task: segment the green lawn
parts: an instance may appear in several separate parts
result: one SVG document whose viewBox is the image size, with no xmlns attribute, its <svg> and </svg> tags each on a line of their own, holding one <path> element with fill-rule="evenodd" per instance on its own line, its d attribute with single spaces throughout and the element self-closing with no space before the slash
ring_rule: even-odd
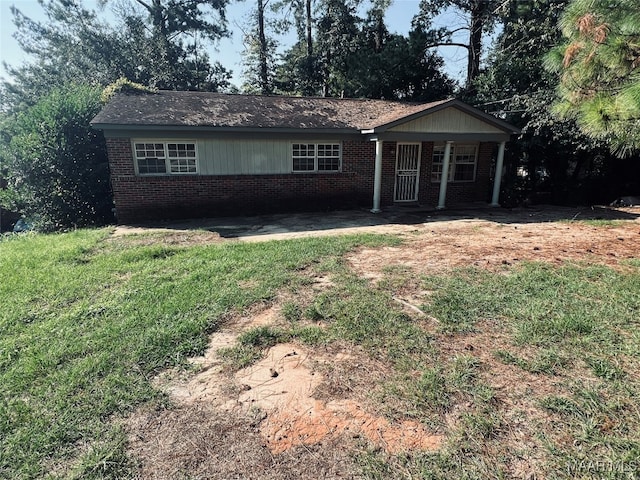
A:
<svg viewBox="0 0 640 480">
<path fill-rule="evenodd" d="M 211 246 L 177 247 L 134 245 L 125 241 L 109 240 L 110 230 L 87 230 L 58 235 L 32 235 L 0 241 L 0 296 L 2 303 L 0 318 L 0 478 L 39 478 L 66 460 L 81 455 L 76 476 L 125 475 L 129 466 L 124 455 L 124 435 L 112 426 L 112 417 L 125 414 L 143 402 L 162 401 L 161 394 L 150 387 L 149 378 L 160 369 L 183 362 L 186 357 L 202 353 L 208 342 L 208 334 L 215 331 L 225 314 L 274 297 L 278 289 L 304 281 L 297 272 L 313 264 L 338 257 L 358 244 L 381 244 L 382 239 L 359 237 L 253 244 L 220 244 Z"/>
<path fill-rule="evenodd" d="M 265 346 L 290 338 L 311 346 L 339 341 L 361 345 L 372 357 L 384 359 L 393 374 L 370 391 L 372 399 L 389 419 L 414 418 L 447 435 L 446 447 L 436 453 L 393 456 L 363 448 L 356 460 L 368 478 L 514 478 L 520 458 L 534 455 L 538 470 L 550 478 L 638 478 L 640 443 L 640 261 L 629 261 L 622 271 L 600 266 L 524 264 L 493 273 L 472 269 L 418 279 L 409 271 L 390 269 L 376 286 L 350 272 L 341 258 L 359 245 L 398 244 L 394 238 L 378 236 L 336 237 L 250 244 L 225 243 L 202 246 L 166 246 L 158 242 L 110 238 L 110 230 L 85 230 L 65 234 L 10 237 L 0 241 L 0 478 L 33 478 L 67 476 L 78 478 L 128 478 L 136 467 L 126 455 L 126 436 L 115 421 L 142 404 L 166 404 L 166 398 L 149 384 L 153 374 L 203 352 L 209 336 L 230 313 L 273 298 L 280 289 L 296 290 L 309 281 L 308 270 L 330 274 L 335 285 L 314 297 L 283 305 L 286 327 L 255 329 L 245 333 L 224 355 L 236 369 L 257 359 Z M 421 308 L 435 319 L 433 325 L 412 318 L 391 298 L 395 290 L 417 280 L 426 291 Z M 551 388 L 532 391 L 517 401 L 523 412 L 514 412 L 510 390 L 498 390 L 499 369 L 539 381 Z M 511 438 L 519 415 L 534 447 L 514 444 Z M 448 352 L 442 346 L 476 342 L 476 349 Z M 615 468 L 591 468 L 579 463 L 590 460 L 607 461 Z M 481 335 L 503 339 L 479 347 Z M 446 422 L 457 411 L 455 426 Z"/>
</svg>

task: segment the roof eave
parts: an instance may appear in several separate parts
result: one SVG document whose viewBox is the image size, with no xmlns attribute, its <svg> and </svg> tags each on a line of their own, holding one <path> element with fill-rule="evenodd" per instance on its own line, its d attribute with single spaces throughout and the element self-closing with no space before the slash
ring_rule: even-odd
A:
<svg viewBox="0 0 640 480">
<path fill-rule="evenodd" d="M 92 128 L 105 131 L 114 130 L 149 131 L 180 131 L 203 132 L 232 133 L 293 133 L 298 134 L 303 133 L 326 134 L 349 134 L 351 135 L 361 133 L 356 128 L 318 128 L 306 127 L 294 128 L 272 127 L 227 127 L 205 126 L 165 125 L 143 125 L 121 124 L 99 123 L 91 123 Z"/>
</svg>

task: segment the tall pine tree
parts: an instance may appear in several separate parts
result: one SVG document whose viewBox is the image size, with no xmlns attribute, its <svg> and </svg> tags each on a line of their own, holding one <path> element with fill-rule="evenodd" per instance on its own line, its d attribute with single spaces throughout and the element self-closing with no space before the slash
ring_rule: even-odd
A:
<svg viewBox="0 0 640 480">
<path fill-rule="evenodd" d="M 607 140 L 618 153 L 628 153 L 640 150 L 640 10 L 636 0 L 572 0 L 560 20 L 564 41 L 547 57 L 550 68 L 559 75 L 560 83 L 558 91 L 560 99 L 556 106 L 556 112 L 567 118 L 575 118 L 582 130 L 593 138 Z"/>
</svg>

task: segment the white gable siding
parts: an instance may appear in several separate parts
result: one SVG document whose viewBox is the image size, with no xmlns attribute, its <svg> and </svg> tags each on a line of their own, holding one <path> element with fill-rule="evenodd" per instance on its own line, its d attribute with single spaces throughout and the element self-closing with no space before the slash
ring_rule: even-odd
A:
<svg viewBox="0 0 640 480">
<path fill-rule="evenodd" d="M 232 140 L 218 139 L 212 140 L 200 139 L 198 143 L 200 175 L 231 175 L 254 174 L 276 174 L 291 173 L 291 142 L 280 140 Z"/>
<path fill-rule="evenodd" d="M 504 133 L 504 131 L 493 126 L 454 107 L 449 107 L 418 119 L 401 124 L 389 129 L 389 131 L 400 132 L 420 132 L 443 133 Z"/>
</svg>

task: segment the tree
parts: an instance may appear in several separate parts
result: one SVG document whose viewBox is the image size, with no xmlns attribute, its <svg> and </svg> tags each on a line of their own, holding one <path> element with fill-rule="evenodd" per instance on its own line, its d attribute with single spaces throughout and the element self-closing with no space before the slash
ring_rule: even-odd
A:
<svg viewBox="0 0 640 480">
<path fill-rule="evenodd" d="M 608 141 L 619 154 L 640 150 L 640 12 L 636 1 L 628 0 L 572 0 L 560 20 L 560 26 L 565 40 L 548 55 L 548 67 L 559 76 L 560 84 L 558 89 L 559 99 L 554 110 L 564 118 L 575 118 L 582 130 L 591 137 Z"/>
<path fill-rule="evenodd" d="M 3 192 L 0 200 L 5 208 L 16 211 L 33 220 L 40 230 L 49 230 L 99 224 L 112 220 L 108 165 L 105 142 L 102 134 L 89 126 L 90 121 L 102 107 L 100 100 L 101 88 L 77 84 L 54 90 L 25 111 L 6 118 L 2 127 L 0 149 L 0 178 L 6 179 L 7 187 Z"/>
<path fill-rule="evenodd" d="M 319 7 L 320 13 L 317 24 L 317 38 L 316 43 L 319 53 L 319 67 L 321 72 L 322 86 L 321 96 L 344 96 L 337 81 L 337 77 L 350 77 L 350 64 L 347 59 L 358 48 L 357 41 L 361 19 L 355 15 L 361 0 L 321 0 Z"/>
<path fill-rule="evenodd" d="M 529 196 L 544 196 L 541 200 L 557 203 L 598 202 L 610 200 L 613 193 L 605 183 L 605 174 L 611 161 L 605 144 L 585 136 L 571 119 L 559 120 L 551 110 L 558 78 L 545 69 L 545 52 L 561 39 L 556 25 L 569 0 L 534 0 L 526 3 L 512 0 L 504 4 L 501 13 L 503 28 L 494 45 L 486 70 L 476 80 L 477 93 L 474 100 L 477 106 L 491 112 L 520 127 L 524 131 L 517 141 L 509 145 L 508 162 L 509 171 L 503 183 L 507 196 L 503 196 L 503 203 L 518 202 Z"/>
<path fill-rule="evenodd" d="M 245 69 L 243 73 L 245 78 L 244 90 L 250 93 L 259 93 L 265 95 L 273 93 L 274 87 L 274 57 L 276 46 L 276 42 L 267 33 L 267 22 L 265 18 L 265 7 L 269 5 L 269 0 L 256 0 L 256 9 L 251 15 L 250 33 L 245 34 L 244 43 L 245 41 L 244 61 Z"/>
<path fill-rule="evenodd" d="M 180 57 L 191 50 L 197 51 L 197 34 L 204 40 L 215 41 L 227 34 L 225 10 L 229 0 L 132 0 L 147 13 L 151 28 L 151 43 L 152 49 L 149 58 L 155 60 L 157 64 L 150 84 L 160 88 L 173 88 L 181 72 L 178 68 L 185 59 Z M 101 0 L 105 5 L 110 0 Z"/>
<path fill-rule="evenodd" d="M 41 3 L 47 18 L 44 22 L 35 22 L 16 8 L 12 9 L 18 32 L 17 38 L 22 50 L 34 60 L 7 71 L 13 80 L 2 85 L 1 99 L 4 106 L 16 110 L 32 105 L 53 88 L 61 87 L 70 82 L 81 82 L 104 86 L 123 76 L 140 83 L 161 88 L 191 90 L 215 90 L 228 88 L 230 75 L 218 62 L 212 63 L 204 50 L 207 43 L 227 33 L 224 7 L 228 0 L 201 2 L 193 0 L 177 0 L 144 2 L 151 10 L 134 7 L 134 0 L 114 4 L 117 25 L 109 25 L 101 20 L 98 12 L 84 8 L 82 0 L 49 0 Z M 199 9 L 197 5 L 206 3 L 210 9 Z M 204 20 L 216 13 L 213 20 Z"/>
<path fill-rule="evenodd" d="M 282 56 L 283 60 L 277 70 L 276 85 L 280 91 L 305 95 L 339 96 L 343 94 L 338 85 L 338 78 L 349 75 L 349 65 L 346 58 L 355 50 L 361 19 L 355 14 L 362 0 L 285 0 L 276 4 L 275 8 L 280 12 L 292 11 L 299 40 Z M 281 30 L 292 23 L 286 20 L 282 25 Z"/>
<path fill-rule="evenodd" d="M 110 80 L 108 71 L 111 65 L 126 65 L 120 58 L 118 45 L 119 37 L 114 31 L 110 31 L 105 24 L 99 21 L 97 14 L 84 8 L 77 2 L 51 1 L 42 5 L 48 20 L 36 23 L 16 8 L 12 6 L 13 20 L 17 28 L 17 39 L 21 49 L 34 60 L 17 67 L 6 66 L 12 81 L 2 83 L 2 104 L 5 109 L 19 110 L 35 104 L 38 99 L 55 87 L 59 87 L 74 80 L 95 84 L 102 83 L 106 85 Z M 120 69 L 112 80 L 126 74 Z"/>
<path fill-rule="evenodd" d="M 491 31 L 497 18 L 496 11 L 499 3 L 495 0 L 421 0 L 420 7 L 420 13 L 414 20 L 414 29 L 418 24 L 423 23 L 423 30 L 430 28 L 431 18 L 448 10 L 454 10 L 466 19 L 466 25 L 454 28 L 441 27 L 437 31 L 437 38 L 425 44 L 425 49 L 443 46 L 461 47 L 467 49 L 467 71 L 465 88 L 469 94 L 473 94 L 475 80 L 480 73 L 480 62 L 482 51 L 482 44 L 483 34 Z M 466 43 L 458 42 L 453 40 L 453 35 L 462 30 L 468 30 L 468 39 Z"/>
<path fill-rule="evenodd" d="M 455 82 L 442 73 L 443 59 L 433 52 L 424 52 L 424 45 L 431 33 L 424 31 L 419 27 L 410 31 L 407 37 L 397 34 L 390 34 L 384 24 L 382 12 L 371 10 L 360 33 L 356 50 L 350 54 L 346 61 L 350 67 L 347 75 L 340 78 L 341 89 L 346 96 L 411 101 L 430 101 L 439 100 L 452 95 Z"/>
<path fill-rule="evenodd" d="M 281 33 L 288 31 L 294 24 L 298 41 L 282 55 L 282 60 L 276 68 L 275 77 L 275 89 L 279 92 L 309 96 L 318 95 L 320 90 L 321 78 L 319 67 L 319 59 L 315 52 L 315 43 L 313 35 L 314 20 L 313 13 L 315 4 L 314 0 L 280 0 L 273 4 L 272 9 L 284 17 L 277 24 L 276 32 Z"/>
<path fill-rule="evenodd" d="M 453 92 L 454 82 L 441 72 L 443 61 L 436 53 L 424 50 L 424 44 L 434 40 L 435 34 L 421 23 L 412 30 L 408 36 L 390 34 L 384 22 L 384 15 L 390 0 L 374 0 L 364 19 L 356 15 L 359 2 L 347 2 L 332 0 L 323 0 L 317 2 L 317 31 L 312 42 L 318 54 L 312 58 L 314 69 L 305 63 L 307 42 L 304 38 L 286 52 L 277 71 L 276 82 L 279 91 L 307 95 L 358 97 L 413 101 L 427 101 L 444 98 Z M 304 34 L 306 22 L 300 21 L 300 33 Z"/>
</svg>

